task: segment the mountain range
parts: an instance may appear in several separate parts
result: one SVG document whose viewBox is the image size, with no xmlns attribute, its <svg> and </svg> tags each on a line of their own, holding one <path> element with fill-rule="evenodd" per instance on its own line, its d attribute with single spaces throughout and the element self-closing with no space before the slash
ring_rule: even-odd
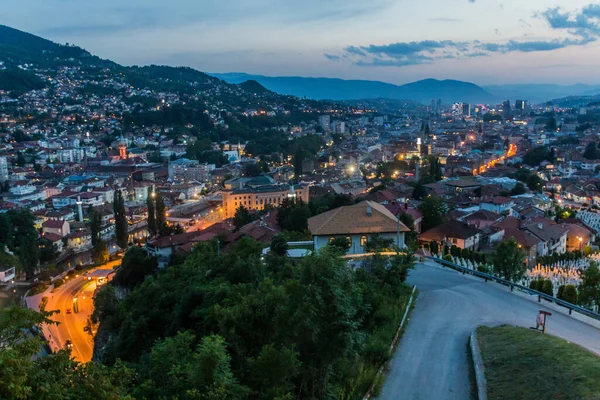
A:
<svg viewBox="0 0 600 400">
<path fill-rule="evenodd" d="M 13 69 L 0 75 L 0 84 L 5 83 L 0 89 L 13 90 L 39 87 L 41 83 L 30 73 L 13 70 L 19 64 L 28 63 L 52 67 L 58 59 L 63 65 L 66 60 L 78 65 L 104 66 L 122 72 L 132 84 L 140 83 L 163 88 L 174 86 L 190 88 L 189 82 L 194 82 L 204 87 L 216 84 L 217 79 L 236 85 L 244 84 L 241 88 L 248 92 L 263 93 L 270 91 L 279 94 L 319 100 L 349 100 L 382 99 L 407 100 L 429 105 L 432 99 L 441 99 L 443 103 L 464 102 L 475 104 L 496 104 L 507 99 L 513 102 L 518 99 L 527 100 L 535 104 L 555 99 L 578 96 L 594 96 L 600 94 L 600 85 L 587 85 L 581 84 L 566 86 L 547 84 L 527 84 L 479 86 L 473 83 L 454 80 L 427 79 L 402 85 L 397 85 L 379 81 L 357 80 L 348 80 L 333 78 L 288 77 L 274 77 L 241 73 L 218 73 L 206 74 L 188 67 L 151 66 L 147 67 L 124 67 L 109 60 L 103 60 L 76 46 L 58 44 L 40 37 L 5 26 L 0 25 L 0 62 L 4 62 L 4 66 Z"/>
<path fill-rule="evenodd" d="M 355 80 L 346 80 L 334 78 L 280 77 L 273 77 L 240 73 L 212 73 L 211 75 L 230 83 L 240 83 L 250 79 L 258 82 L 269 90 L 279 93 L 316 99 L 349 100 L 380 98 L 410 100 L 429 105 L 432 99 L 441 99 L 443 103 L 466 102 L 474 104 L 485 103 L 493 104 L 506 100 L 513 102 L 518 99 L 527 100 L 534 105 L 555 99 L 572 96 L 588 96 L 600 94 L 600 85 L 588 85 L 580 84 L 568 86 L 549 84 L 524 84 L 479 86 L 473 83 L 454 80 L 443 80 L 427 79 L 403 85 L 396 85 L 379 81 Z"/>
</svg>

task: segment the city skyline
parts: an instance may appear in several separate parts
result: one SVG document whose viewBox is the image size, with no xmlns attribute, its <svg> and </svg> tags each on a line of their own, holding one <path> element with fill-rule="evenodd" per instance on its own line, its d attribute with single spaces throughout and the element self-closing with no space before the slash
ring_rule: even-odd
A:
<svg viewBox="0 0 600 400">
<path fill-rule="evenodd" d="M 599 40 L 600 36 L 600 4 L 587 1 L 533 1 L 437 0 L 415 3 L 381 0 L 369 3 L 335 0 L 324 4 L 311 0 L 299 4 L 269 0 L 258 0 L 252 3 L 235 0 L 226 3 L 210 0 L 199 3 L 182 0 L 167 3 L 133 0 L 125 7 L 112 0 L 96 4 L 53 0 L 49 1 L 35 0 L 33 4 L 7 0 L 0 23 L 45 37 L 60 43 L 74 43 L 99 56 L 127 65 L 161 64 L 192 67 L 206 72 L 243 72 L 273 76 L 301 76 L 377 80 L 398 84 L 426 78 L 467 80 L 479 84 L 537 83 L 599 83 L 594 73 L 600 64 Z"/>
</svg>

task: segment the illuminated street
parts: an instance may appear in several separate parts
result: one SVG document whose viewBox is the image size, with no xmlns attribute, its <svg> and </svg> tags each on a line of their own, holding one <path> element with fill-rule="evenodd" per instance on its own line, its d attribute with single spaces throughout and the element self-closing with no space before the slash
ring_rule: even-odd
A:
<svg viewBox="0 0 600 400">
<path fill-rule="evenodd" d="M 79 275 L 66 280 L 66 282 L 52 293 L 50 289 L 43 294 L 27 298 L 28 306 L 34 309 L 39 309 L 39 302 L 43 296 L 48 296 L 47 310 L 59 310 L 60 312 L 52 316 L 53 320 L 60 324 L 48 327 L 43 325 L 43 331 L 52 350 L 56 351 L 66 346 L 67 339 L 72 341 L 71 353 L 73 358 L 82 362 L 87 362 L 91 360 L 93 352 L 93 338 L 89 333 L 84 331 L 87 319 L 93 313 L 93 294 L 97 287 L 96 282 L 92 280 L 88 280 L 87 276 Z M 111 269 L 120 264 L 122 260 L 115 260 L 89 271 L 90 274 L 96 270 Z M 72 311 L 67 314 L 67 310 Z"/>
</svg>

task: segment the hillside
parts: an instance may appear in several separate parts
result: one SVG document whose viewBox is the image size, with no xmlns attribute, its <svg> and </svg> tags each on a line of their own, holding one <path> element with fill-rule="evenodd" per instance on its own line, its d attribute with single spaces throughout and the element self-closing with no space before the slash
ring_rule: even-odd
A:
<svg viewBox="0 0 600 400">
<path fill-rule="evenodd" d="M 248 80 L 254 80 L 268 89 L 277 93 L 317 99 L 346 100 L 371 99 L 379 98 L 390 99 L 409 100 L 427 104 L 433 99 L 441 99 L 445 103 L 459 102 L 482 103 L 493 102 L 499 99 L 475 84 L 460 81 L 446 80 L 442 81 L 429 79 L 400 86 L 378 81 L 354 80 L 347 80 L 331 78 L 277 77 L 270 77 L 259 75 L 250 75 L 242 73 L 229 73 L 225 74 L 211 74 L 230 83 L 238 84 Z"/>
<path fill-rule="evenodd" d="M 12 68 L 4 70 L 0 70 L 0 90 L 23 92 L 44 88 L 45 84 L 33 73 L 15 68 Z"/>
<path fill-rule="evenodd" d="M 513 85 L 496 85 L 484 86 L 484 89 L 497 96 L 505 99 L 518 100 L 516 99 L 528 100 L 531 104 L 543 103 L 552 99 L 574 96 L 578 96 L 595 95 L 600 94 L 600 85 L 587 85 L 583 84 L 569 85 L 541 84 L 515 84 Z"/>
</svg>

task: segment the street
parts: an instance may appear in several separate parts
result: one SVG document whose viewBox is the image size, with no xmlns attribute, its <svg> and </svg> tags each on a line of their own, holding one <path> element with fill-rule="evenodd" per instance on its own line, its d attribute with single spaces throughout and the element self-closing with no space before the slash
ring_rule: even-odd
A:
<svg viewBox="0 0 600 400">
<path fill-rule="evenodd" d="M 59 310 L 59 314 L 54 314 L 51 318 L 60 324 L 51 326 L 43 325 L 42 330 L 52 350 L 56 351 L 66 346 L 66 341 L 70 339 L 72 343 L 71 354 L 74 359 L 81 362 L 87 362 L 91 360 L 93 352 L 93 338 L 89 333 L 84 331 L 87 319 L 93 312 L 93 294 L 97 287 L 95 281 L 88 280 L 86 276 L 81 275 L 70 278 L 61 286 L 52 293 L 50 288 L 42 294 L 26 298 L 28 307 L 37 310 L 42 297 L 46 296 L 48 300 L 46 307 L 47 311 Z M 120 264 L 122 260 L 115 260 L 89 271 L 89 273 L 101 269 L 111 269 Z M 69 308 L 71 313 L 67 314 Z"/>
<path fill-rule="evenodd" d="M 512 293 L 505 287 L 444 268 L 431 262 L 417 264 L 416 269 L 410 272 L 408 283 L 418 286 L 419 294 L 406 329 L 390 365 L 390 370 L 379 398 L 388 400 L 405 399 L 469 399 L 471 395 L 471 382 L 469 378 L 470 361 L 467 349 L 468 336 L 475 327 L 482 324 L 491 326 L 508 324 L 526 327 L 535 326 L 535 319 L 540 309 L 548 309 L 544 305 Z M 558 312 L 553 312 L 548 321 L 547 332 L 578 344 L 600 355 L 600 330 L 585 323 Z"/>
</svg>

